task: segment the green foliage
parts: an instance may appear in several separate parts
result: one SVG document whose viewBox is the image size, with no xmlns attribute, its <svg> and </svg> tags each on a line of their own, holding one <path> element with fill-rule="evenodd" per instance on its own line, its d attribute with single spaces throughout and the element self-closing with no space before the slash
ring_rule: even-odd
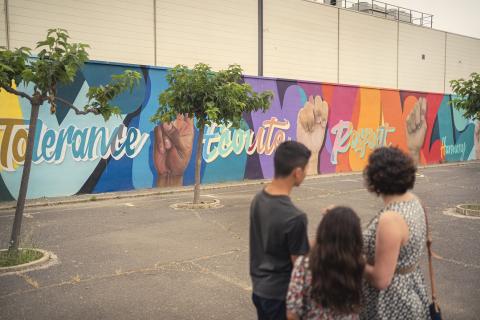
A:
<svg viewBox="0 0 480 320">
<path fill-rule="evenodd" d="M 69 36 L 66 30 L 60 29 L 49 29 L 46 40 L 38 42 L 36 48 L 40 50 L 38 54 L 38 58 L 31 63 L 32 74 L 32 78 L 23 78 L 27 83 L 30 81 L 35 83 L 38 88 L 41 92 L 50 93 L 52 87 L 54 91 L 57 83 L 67 84 L 73 82 L 75 76 L 77 71 L 88 59 L 88 54 L 86 50 L 89 46 L 81 43 L 73 44 L 68 43 Z"/>
<path fill-rule="evenodd" d="M 452 89 L 456 96 L 452 100 L 450 103 L 459 110 L 463 111 L 465 117 L 480 121 L 480 74 L 475 72 L 470 75 L 470 79 L 464 80 L 465 79 L 454 80 L 450 81 Z"/>
<path fill-rule="evenodd" d="M 37 57 L 30 58 L 31 49 L 22 47 L 12 51 L 0 47 L 0 87 L 11 93 L 16 94 L 29 99 L 32 104 L 39 105 L 46 101 L 50 102 L 52 114 L 56 112 L 57 92 L 57 84 L 65 85 L 73 82 L 78 71 L 88 59 L 88 54 L 86 50 L 89 46 L 81 43 L 69 43 L 69 36 L 67 31 L 63 29 L 49 29 L 45 40 L 38 42 L 36 48 L 38 52 Z M 120 108 L 111 105 L 109 101 L 128 88 L 132 89 L 138 82 L 141 76 L 138 72 L 127 71 L 120 75 L 112 77 L 112 82 L 104 86 L 90 88 L 88 94 L 89 101 L 83 112 L 67 101 L 61 100 L 78 114 L 84 114 L 89 113 L 100 114 L 107 120 L 113 114 L 120 114 Z M 32 95 L 15 90 L 13 84 L 34 84 L 34 91 Z"/>
<path fill-rule="evenodd" d="M 18 48 L 12 51 L 8 50 L 1 46 L 0 51 L 0 87 L 9 86 L 12 84 L 12 80 L 16 82 L 16 83 L 20 83 L 23 79 L 24 74 L 28 77 L 30 76 L 27 70 L 27 61 L 30 55 L 30 49 L 24 47 Z"/>
<path fill-rule="evenodd" d="M 264 111 L 269 108 L 273 95 L 270 91 L 257 94 L 250 85 L 242 82 L 242 68 L 238 65 L 232 65 L 227 69 L 214 73 L 208 65 L 199 62 L 191 69 L 179 64 L 168 72 L 167 79 L 169 86 L 159 97 L 160 107 L 151 119 L 154 122 L 169 122 L 174 120 L 179 113 L 196 118 L 199 128 L 213 123 L 220 124 L 232 123 L 232 127 L 239 128 L 243 112 Z"/>
<path fill-rule="evenodd" d="M 132 92 L 135 85 L 137 85 L 141 78 L 141 75 L 137 72 L 127 70 L 122 74 L 112 76 L 112 82 L 104 86 L 102 85 L 98 87 L 91 87 L 87 93 L 88 101 L 87 105 L 84 107 L 85 111 L 93 110 L 94 114 L 97 110 L 107 121 L 111 114 L 120 114 L 120 107 L 111 105 L 110 101 L 118 95 L 128 89 Z"/>
</svg>

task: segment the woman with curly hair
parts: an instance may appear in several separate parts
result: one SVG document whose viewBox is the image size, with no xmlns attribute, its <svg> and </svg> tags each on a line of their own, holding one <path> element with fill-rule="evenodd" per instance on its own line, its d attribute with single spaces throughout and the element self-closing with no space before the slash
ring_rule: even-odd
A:
<svg viewBox="0 0 480 320">
<path fill-rule="evenodd" d="M 354 211 L 347 207 L 337 207 L 327 210 L 318 227 L 315 242 L 308 256 L 299 257 L 295 263 L 287 296 L 287 316 L 288 320 L 297 319 L 342 319 L 346 320 L 357 319 L 360 309 L 362 289 L 362 278 L 365 263 L 362 253 L 362 236 L 360 220 Z"/>
<path fill-rule="evenodd" d="M 364 249 L 367 260 L 365 271 L 366 284 L 364 286 L 363 301 L 365 305 L 361 314 L 361 319 L 398 319 L 409 320 L 428 319 L 428 297 L 423 275 L 419 265 L 422 254 L 425 250 L 426 238 L 426 227 L 424 210 L 418 198 L 410 190 L 414 187 L 416 172 L 416 167 L 412 158 L 396 147 L 382 147 L 377 149 L 370 155 L 368 163 L 363 173 L 367 189 L 381 198 L 385 206 L 372 220 L 363 234 Z"/>
</svg>

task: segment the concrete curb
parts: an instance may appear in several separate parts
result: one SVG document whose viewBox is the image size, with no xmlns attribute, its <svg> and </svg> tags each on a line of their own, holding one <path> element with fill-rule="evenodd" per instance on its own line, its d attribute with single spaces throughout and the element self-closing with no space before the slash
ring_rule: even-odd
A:
<svg viewBox="0 0 480 320">
<path fill-rule="evenodd" d="M 18 248 L 21 249 L 29 249 L 41 252 L 44 255 L 39 259 L 35 260 L 28 263 L 23 264 L 14 266 L 6 267 L 0 267 L 0 274 L 8 272 L 21 271 L 30 267 L 38 265 L 50 260 L 50 252 L 41 249 L 25 248 Z M 7 249 L 0 250 L 1 251 L 5 251 L 9 249 Z"/>
<path fill-rule="evenodd" d="M 468 203 L 470 204 L 463 204 L 457 205 L 455 209 L 456 211 L 456 213 L 467 216 L 480 218 L 480 204 Z"/>
<path fill-rule="evenodd" d="M 177 188 L 147 189 L 119 192 L 113 192 L 93 194 L 86 194 L 63 197 L 44 198 L 27 200 L 25 204 L 25 208 L 53 206 L 68 204 L 73 204 L 96 201 L 145 197 L 178 193 L 193 192 L 193 186 L 186 187 Z M 271 179 L 260 179 L 258 180 L 246 180 L 228 183 L 212 184 L 201 186 L 201 191 L 224 189 L 246 186 L 267 184 Z M 438 164 L 419 166 L 420 170 L 427 168 L 464 166 L 472 164 L 480 163 L 479 159 L 466 162 L 461 162 Z M 325 174 L 306 177 L 306 180 L 323 179 L 340 176 L 362 175 L 362 172 L 357 171 L 355 172 L 348 172 Z M 0 211 L 15 209 L 16 205 L 16 201 L 0 202 Z"/>
</svg>

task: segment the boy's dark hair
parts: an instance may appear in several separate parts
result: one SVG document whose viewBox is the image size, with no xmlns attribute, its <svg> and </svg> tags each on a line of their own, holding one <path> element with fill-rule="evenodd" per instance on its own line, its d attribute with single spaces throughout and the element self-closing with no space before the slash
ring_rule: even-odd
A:
<svg viewBox="0 0 480 320">
<path fill-rule="evenodd" d="M 306 166 L 311 155 L 311 151 L 307 147 L 301 143 L 296 141 L 285 141 L 277 147 L 274 157 L 274 174 L 275 178 L 286 177 L 290 175 L 295 168 L 299 167 L 303 168 Z"/>
<path fill-rule="evenodd" d="M 364 169 L 363 174 L 365 179 L 365 183 L 368 190 L 378 195 L 395 195 L 402 194 L 414 187 L 416 171 L 416 167 L 412 158 L 397 147 L 382 147 L 375 150 L 369 157 L 368 165 Z"/>
</svg>

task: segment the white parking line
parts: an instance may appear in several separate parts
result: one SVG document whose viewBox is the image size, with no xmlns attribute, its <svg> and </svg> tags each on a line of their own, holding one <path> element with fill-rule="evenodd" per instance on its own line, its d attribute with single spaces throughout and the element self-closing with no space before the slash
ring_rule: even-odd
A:
<svg viewBox="0 0 480 320">
<path fill-rule="evenodd" d="M 26 218 L 33 218 L 33 216 L 31 216 L 39 213 L 41 212 L 24 212 L 23 216 Z M 13 214 L 8 214 L 10 215 L 0 215 L 0 218 L 8 218 L 16 216 Z"/>
</svg>

